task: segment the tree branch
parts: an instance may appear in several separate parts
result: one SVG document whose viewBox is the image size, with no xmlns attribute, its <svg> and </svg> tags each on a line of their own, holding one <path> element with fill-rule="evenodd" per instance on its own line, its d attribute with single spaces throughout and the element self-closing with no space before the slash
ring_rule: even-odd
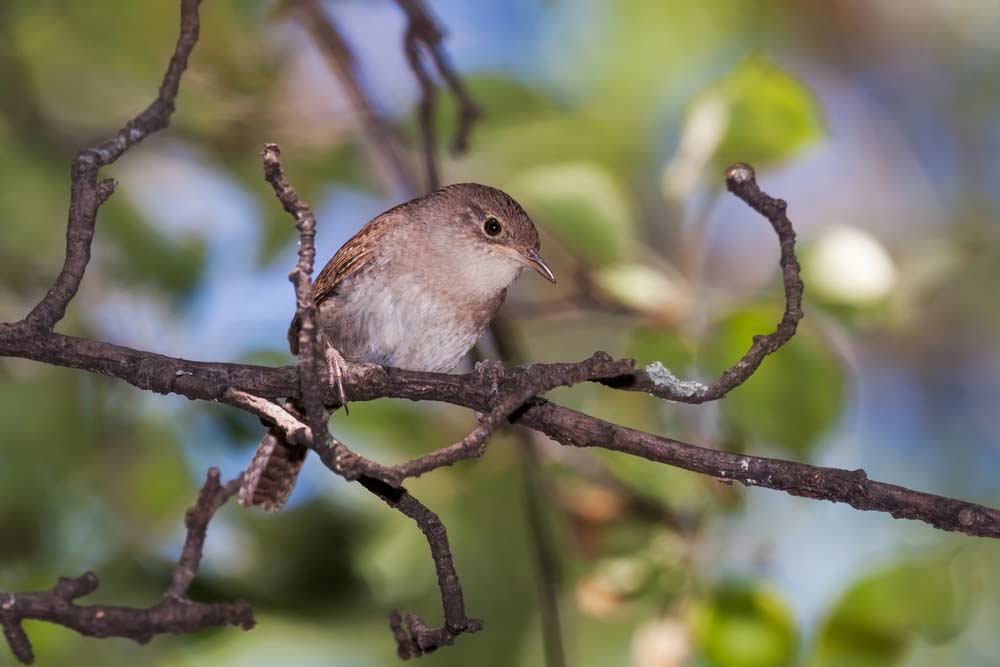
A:
<svg viewBox="0 0 1000 667">
<path fill-rule="evenodd" d="M 454 69 L 442 45 L 444 34 L 422 0 L 395 0 L 409 20 L 404 36 L 404 52 L 410 67 L 421 89 L 421 97 L 418 107 L 418 115 L 424 159 L 429 191 L 437 190 L 440 185 L 436 154 L 436 132 L 434 124 L 434 110 L 436 95 L 436 87 L 423 59 L 422 48 L 429 53 L 438 73 L 446 82 L 459 104 L 459 119 L 451 145 L 452 154 L 459 155 L 466 150 L 473 125 L 482 113 Z"/>
<path fill-rule="evenodd" d="M 0 324 L 0 356 L 20 357 L 120 378 L 140 389 L 228 403 L 278 425 L 271 433 L 311 447 L 334 472 L 361 485 L 416 522 L 427 539 L 441 592 L 445 624 L 434 630 L 416 615 L 393 612 L 390 623 L 401 657 L 416 656 L 452 642 L 461 633 L 479 630 L 481 622 L 468 618 L 445 530 L 438 517 L 399 485 L 402 480 L 482 453 L 488 436 L 505 421 L 528 426 L 567 446 L 606 448 L 718 478 L 888 513 L 895 517 L 921 520 L 939 528 L 979 536 L 1000 538 L 1000 510 L 869 480 L 863 471 L 849 471 L 713 450 L 608 423 L 537 397 L 556 386 L 596 380 L 616 389 L 647 392 L 669 400 L 697 403 L 718 399 L 747 380 L 765 359 L 791 338 L 801 317 L 802 286 L 794 249 L 795 234 L 785 214 L 785 203 L 759 190 L 749 165 L 733 165 L 725 176 L 729 190 L 768 219 L 779 238 L 786 302 L 783 316 L 774 333 L 755 337 L 748 353 L 710 385 L 680 381 L 656 363 L 637 371 L 630 360 L 614 361 L 603 353 L 576 364 L 531 364 L 508 371 L 495 366 L 465 375 L 424 373 L 364 364 L 344 364 L 344 384 L 354 401 L 388 397 L 449 402 L 486 413 L 482 422 L 459 443 L 394 467 L 361 458 L 329 434 L 325 405 L 338 402 L 334 389 L 324 382 L 310 281 L 314 260 L 315 219 L 281 172 L 279 147 L 268 144 L 263 153 L 265 174 L 285 209 L 295 217 L 300 237 L 299 263 L 289 276 L 296 288 L 297 313 L 300 319 L 298 366 L 279 368 L 185 360 L 52 332 L 80 285 L 88 262 L 98 207 L 115 191 L 112 180 L 97 181 L 99 169 L 115 161 L 131 146 L 169 124 L 181 77 L 198 36 L 198 0 L 181 0 L 181 33 L 156 100 L 107 142 L 81 153 L 73 164 L 66 260 L 52 288 L 22 322 Z M 252 628 L 253 617 L 247 604 L 207 604 L 192 602 L 185 597 L 199 566 L 208 523 L 218 508 L 237 491 L 238 479 L 221 486 L 214 468 L 187 518 L 187 540 L 163 602 L 147 609 L 104 606 L 77 606 L 74 601 L 98 587 L 94 574 L 62 580 L 50 591 L 0 594 L 0 624 L 15 655 L 25 663 L 33 658 L 30 644 L 20 625 L 23 619 L 49 620 L 92 636 L 121 636 L 144 642 L 156 634 L 229 624 Z M 425 49 L 463 107 L 453 149 L 462 149 L 478 110 L 448 62 L 441 45 L 442 35 L 420 0 L 396 0 L 408 15 L 407 48 L 416 56 L 409 61 L 422 84 L 430 79 L 419 49 Z M 424 150 L 430 168 L 434 166 L 432 114 L 426 114 Z"/>
<path fill-rule="evenodd" d="M 696 404 L 717 400 L 750 378 L 767 355 L 774 353 L 792 338 L 803 315 L 801 303 L 804 286 L 800 277 L 800 270 L 795 251 L 795 232 L 786 214 L 786 202 L 769 196 L 760 189 L 756 181 L 754 171 L 750 165 L 738 163 L 727 168 L 725 179 L 728 189 L 769 221 L 778 236 L 781 252 L 780 257 L 785 297 L 785 309 L 776 329 L 771 334 L 754 336 L 751 347 L 741 359 L 722 373 L 718 379 L 707 385 L 694 381 L 684 381 L 677 378 L 659 362 L 649 363 L 644 370 L 613 384 L 618 388 L 644 392 L 676 402 Z"/>
<path fill-rule="evenodd" d="M 818 499 L 846 502 L 859 509 L 888 512 L 893 516 L 924 521 L 938 528 L 984 537 L 1000 537 L 1000 510 L 870 480 L 857 487 L 858 473 L 775 459 L 745 456 L 706 448 L 621 427 L 546 401 L 535 401 L 519 413 L 515 422 L 541 431 L 563 444 L 609 448 L 714 477 Z M 27 358 L 55 365 L 73 367 L 122 379 L 142 389 L 183 395 L 193 399 L 216 400 L 230 387 L 265 398 L 298 397 L 298 378 L 294 367 L 269 368 L 260 366 L 190 361 L 54 333 L 43 333 L 18 325 L 0 325 L 0 355 Z M 417 372 L 366 364 L 347 363 L 343 383 L 353 401 L 367 401 L 384 397 L 445 402 L 488 413 L 495 406 L 497 388 L 474 373 L 459 375 Z M 504 382 L 511 382 L 528 368 L 548 365 L 536 364 L 504 372 Z M 643 371 L 634 371 L 614 385 L 640 377 Z M 325 400 L 337 401 L 333 391 L 325 388 Z M 857 494 L 845 493 L 853 487 Z"/>
<path fill-rule="evenodd" d="M 249 630 L 254 624 L 252 612 L 247 603 L 223 604 L 196 603 L 186 597 L 200 563 L 208 523 L 216 511 L 238 489 L 238 479 L 220 486 L 218 469 L 212 468 L 195 505 L 187 514 L 187 535 L 181 557 L 163 601 L 145 610 L 104 605 L 78 606 L 73 601 L 96 590 L 99 581 L 91 571 L 77 578 L 63 578 L 48 592 L 0 593 L 0 619 L 6 639 L 18 661 L 30 664 L 34 658 L 30 642 L 20 624 L 25 619 L 46 620 L 75 630 L 81 634 L 100 637 L 122 636 L 144 644 L 157 633 L 181 633 L 222 625 L 237 625 Z M 180 33 L 156 99 L 109 140 L 78 155 L 72 166 L 65 263 L 49 291 L 19 324 L 0 324 L 0 337 L 29 349 L 34 339 L 58 345 L 69 341 L 50 331 L 64 316 L 69 303 L 78 291 L 91 255 L 91 247 L 98 209 L 115 191 L 116 183 L 109 179 L 97 181 L 100 169 L 115 162 L 131 147 L 168 125 L 174 110 L 181 77 L 200 34 L 199 0 L 181 0 Z M 158 376 L 143 359 L 129 370 L 137 384 L 156 390 L 166 390 L 184 371 L 176 370 L 174 379 Z M 96 350 L 79 339 L 74 351 L 84 358 Z M 98 363 L 113 365 L 116 360 L 107 358 Z"/>
<path fill-rule="evenodd" d="M 357 63 L 335 21 L 318 0 L 284 0 L 283 6 L 292 13 L 308 31 L 320 50 L 349 100 L 365 140 L 364 146 L 378 173 L 397 199 L 409 199 L 418 186 L 416 177 L 408 167 L 399 148 L 393 128 L 384 121 L 375 110 L 357 76 Z"/>
<path fill-rule="evenodd" d="M 442 601 L 445 623 L 439 628 L 431 630 L 420 617 L 413 613 L 405 614 L 405 621 L 395 609 L 390 614 L 390 627 L 397 642 L 397 651 L 400 658 L 405 659 L 416 657 L 445 645 L 450 645 L 458 635 L 468 632 L 476 632 L 482 628 L 482 621 L 466 617 L 462 588 L 454 565 L 445 527 L 435 513 L 415 499 L 406 489 L 391 486 L 379 480 L 364 476 L 357 481 L 363 486 L 390 506 L 415 521 L 427 540 L 435 566 Z"/>
<path fill-rule="evenodd" d="M 67 306 L 78 290 L 90 257 L 92 240 L 98 208 L 114 193 L 115 185 L 111 180 L 97 181 L 98 172 L 102 167 L 112 164 L 134 145 L 154 133 L 167 127 L 174 110 L 181 77 L 187 66 L 189 56 L 198 39 L 200 22 L 198 13 L 200 0 L 182 0 L 181 7 L 180 33 L 157 97 L 146 109 L 127 122 L 117 134 L 97 147 L 82 151 L 74 161 L 71 172 L 71 190 L 66 252 L 64 265 L 46 296 L 27 314 L 26 322 L 34 327 L 49 330 L 64 316 Z"/>
<path fill-rule="evenodd" d="M 144 609 L 103 605 L 77 606 L 74 601 L 95 591 L 99 584 L 97 576 L 90 571 L 77 578 L 61 578 L 53 588 L 47 591 L 12 593 L 0 592 L 0 619 L 7 641 L 18 660 L 29 665 L 35 660 L 30 643 L 21 626 L 23 620 L 42 620 L 69 628 L 85 636 L 127 638 L 144 645 L 158 634 L 182 634 L 207 628 L 231 625 L 250 630 L 255 624 L 251 608 L 246 602 L 226 603 L 204 603 L 193 601 L 187 597 L 189 587 L 197 573 L 202 556 L 207 526 L 217 510 L 239 489 L 239 478 L 220 485 L 218 468 L 211 468 L 194 506 L 188 510 L 186 519 L 187 535 L 181 555 L 164 598 L 156 605 Z"/>
</svg>

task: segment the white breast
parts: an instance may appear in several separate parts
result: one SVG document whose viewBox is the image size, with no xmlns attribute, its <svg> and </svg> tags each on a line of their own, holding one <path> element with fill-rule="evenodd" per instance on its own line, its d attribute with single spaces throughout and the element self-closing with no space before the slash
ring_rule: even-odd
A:
<svg viewBox="0 0 1000 667">
<path fill-rule="evenodd" d="M 521 266 L 508 258 L 485 252 L 473 257 L 429 256 L 426 249 L 418 254 L 412 251 L 393 257 L 393 281 L 385 280 L 387 266 L 370 272 L 346 285 L 338 297 L 322 304 L 320 316 L 321 325 L 329 338 L 348 359 L 423 371 L 446 372 L 455 367 L 481 336 L 500 303 L 500 296 L 521 271 Z M 435 275 L 448 275 L 449 280 L 430 280 L 427 265 L 435 266 Z"/>
<path fill-rule="evenodd" d="M 416 370 L 443 372 L 451 370 L 477 341 L 483 330 L 472 325 L 470 316 L 453 307 L 453 300 L 440 293 L 434 293 L 417 282 L 400 281 L 393 287 L 386 287 L 378 281 L 358 281 L 346 297 L 324 304 L 321 313 L 321 324 L 331 340 L 347 357 L 355 360 Z"/>
</svg>

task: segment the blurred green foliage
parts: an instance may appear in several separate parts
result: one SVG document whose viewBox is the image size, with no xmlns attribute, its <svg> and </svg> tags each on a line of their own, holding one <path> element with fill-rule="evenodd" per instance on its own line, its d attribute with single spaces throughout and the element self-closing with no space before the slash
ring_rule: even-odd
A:
<svg viewBox="0 0 1000 667">
<path fill-rule="evenodd" d="M 695 98 L 694 105 L 719 104 L 722 108 L 726 125 L 713 156 L 713 173 L 718 173 L 734 162 L 747 162 L 758 168 L 770 166 L 792 157 L 816 142 L 823 134 L 820 110 L 812 93 L 800 82 L 762 57 L 754 57 L 744 62 Z"/>
<path fill-rule="evenodd" d="M 933 490 L 997 504 L 996 481 L 984 491 L 966 479 L 996 463 L 994 411 L 944 404 L 935 420 L 913 424 L 939 385 L 967 401 L 999 393 L 974 373 L 994 363 L 1000 247 L 993 190 L 975 175 L 996 173 L 980 153 L 1000 109 L 990 68 L 992 44 L 943 8 L 951 29 L 919 33 L 919 10 L 902 25 L 881 22 L 888 5 L 618 0 L 609 3 L 533 3 L 539 34 L 437 1 L 459 68 L 481 36 L 502 30 L 508 53 L 533 53 L 531 66 L 486 66 L 465 73 L 469 89 L 485 111 L 466 157 L 443 159 L 445 180 L 479 180 L 506 188 L 525 205 L 542 230 L 544 251 L 561 280 L 555 289 L 522 279 L 506 308 L 531 360 L 576 360 L 598 349 L 664 364 L 679 376 L 710 380 L 745 353 L 755 335 L 772 331 L 781 314 L 776 254 L 764 256 L 747 233 L 773 240 L 763 223 L 734 231 L 711 206 L 729 161 L 751 161 L 768 190 L 789 200 L 803 247 L 821 243 L 813 233 L 832 224 L 867 226 L 899 273 L 896 283 L 862 309 L 809 295 L 798 335 L 717 406 L 687 407 L 591 385 L 553 392 L 552 399 L 606 419 L 699 444 L 849 467 L 872 467 L 889 481 L 934 480 Z M 763 494 L 630 457 L 566 448 L 544 456 L 545 518 L 560 557 L 556 577 L 573 666 L 696 667 L 991 665 L 1000 651 L 993 629 L 1000 620 L 997 551 L 883 517 L 850 517 L 849 537 L 830 549 L 827 507 L 782 497 L 761 509 Z M 202 31 L 170 130 L 137 148 L 107 175 L 137 183 L 145 177 L 134 157 L 172 156 L 172 175 L 197 166 L 245 196 L 255 217 L 226 238 L 214 213 L 173 225 L 176 212 L 203 195 L 155 182 L 149 199 L 125 187 L 100 210 L 93 262 L 61 330 L 163 351 L 218 349 L 205 332 L 205 313 L 233 309 L 224 360 L 287 364 L 283 334 L 261 311 L 290 312 L 290 301 L 262 303 L 260 277 L 282 282 L 295 231 L 261 180 L 258 152 L 263 141 L 278 140 L 298 191 L 318 209 L 335 188 L 380 198 L 390 189 L 373 168 L 346 103 L 305 35 L 261 0 L 204 2 Z M 0 360 L 0 590 L 47 589 L 57 577 L 94 569 L 104 582 L 93 600 L 142 606 L 156 603 L 180 546 L 183 514 L 211 463 L 236 473 L 262 431 L 257 420 L 219 406 L 144 395 L 109 379 L 15 360 Z M 386 665 L 395 659 L 384 616 L 391 607 L 440 618 L 434 574 L 423 537 L 408 520 L 310 465 L 294 504 L 276 517 L 225 508 L 209 531 L 209 548 L 194 593 L 201 600 L 248 598 L 257 610 L 258 628 L 158 638 L 149 646 L 83 639 L 53 625 L 27 623 L 40 663 L 87 665 Z M 70 163 L 77 150 L 101 140 L 150 102 L 176 35 L 177 2 L 6 0 L 0 7 L 0 320 L 18 319 L 44 292 L 62 262 Z M 414 481 L 412 489 L 447 525 L 470 614 L 486 620 L 486 630 L 421 660 L 424 665 L 541 665 L 540 610 L 517 445 L 500 435 L 483 458 Z M 467 410 L 381 400 L 333 417 L 333 432 L 379 460 L 398 461 L 459 439 L 474 422 Z M 417 145 L 409 76 L 401 56 L 395 73 L 380 62 L 357 62 L 363 84 L 384 92 L 393 132 Z M 391 3 L 329 3 L 331 17 L 396 11 Z M 877 114 L 902 88 L 927 89 L 919 104 L 899 104 L 891 123 Z M 900 400 L 880 403 L 862 438 L 857 395 L 871 402 L 895 391 Z M 437 108 L 442 150 L 455 123 L 455 106 L 444 98 Z M 375 39 L 397 50 L 400 35 L 362 33 L 347 23 L 353 45 Z M 949 428 L 938 451 L 916 437 L 939 422 Z M 927 165 L 913 165 L 925 142 L 951 140 Z M 602 297 L 585 307 L 555 308 L 587 287 Z M 320 234 L 343 233 L 364 220 L 323 220 Z M 246 238 L 252 247 L 245 266 L 228 263 Z M 698 267 L 730 261 L 723 281 Z M 863 451 L 843 446 L 846 432 L 872 444 Z M 951 183 L 939 171 L 952 160 L 960 177 Z M 963 202 L 938 203 L 954 190 Z M 841 259 L 855 279 L 864 271 Z"/>
<path fill-rule="evenodd" d="M 795 664 L 797 641 L 794 619 L 779 596 L 762 588 L 726 582 L 710 594 L 694 612 L 693 623 L 697 640 L 709 664 L 720 665 L 745 665 L 749 667 L 783 667 Z"/>
<path fill-rule="evenodd" d="M 806 456 L 819 439 L 834 423 L 840 413 L 844 395 L 844 380 L 841 366 L 817 331 L 804 321 L 793 339 L 779 352 L 767 360 L 753 376 L 753 381 L 733 391 L 722 405 L 725 426 L 739 442 L 753 441 L 780 446 L 796 459 Z M 723 369 L 745 353 L 753 336 L 772 331 L 781 314 L 780 306 L 735 312 L 723 322 L 707 344 L 705 352 L 706 366 L 713 369 Z M 760 406 L 781 406 L 781 410 L 765 410 Z"/>
<path fill-rule="evenodd" d="M 598 265 L 627 257 L 635 240 L 635 231 L 625 198 L 608 171 L 593 163 L 570 163 L 535 167 L 519 174 L 506 186 L 534 212 L 535 217 L 546 222 L 546 230 L 553 234 L 567 249 L 589 264 Z"/>
<path fill-rule="evenodd" d="M 860 667 L 899 664 L 911 647 L 915 638 L 921 637 L 935 643 L 941 643 L 954 638 L 963 628 L 982 594 L 982 579 L 975 560 L 967 553 L 907 560 L 867 576 L 852 586 L 833 608 L 820 632 L 810 664 L 819 667 L 835 667 L 850 665 Z"/>
</svg>

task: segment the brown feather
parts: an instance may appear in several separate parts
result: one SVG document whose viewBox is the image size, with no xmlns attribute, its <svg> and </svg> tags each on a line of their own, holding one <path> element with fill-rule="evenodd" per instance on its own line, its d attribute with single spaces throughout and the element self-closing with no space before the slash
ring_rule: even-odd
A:
<svg viewBox="0 0 1000 667">
<path fill-rule="evenodd" d="M 524 268 L 518 258 L 531 256 L 540 248 L 537 230 L 525 211 L 508 194 L 482 185 L 465 183 L 452 185 L 395 207 L 369 221 L 339 249 L 317 276 L 311 290 L 317 307 L 317 326 L 326 344 L 333 345 L 345 359 L 443 373 L 453 368 L 482 334 L 504 300 L 506 289 Z M 273 510 L 281 508 L 291 491 L 308 449 L 283 443 L 271 429 L 249 467 L 240 496 L 240 502 Z M 297 355 L 300 323 L 297 315 L 287 331 L 291 351 Z M 483 224 L 492 218 L 502 222 L 502 232 L 488 235 Z"/>
<path fill-rule="evenodd" d="M 394 209 L 375 218 L 365 225 L 352 237 L 347 241 L 321 271 L 313 285 L 313 296 L 317 305 L 334 294 L 338 286 L 348 277 L 363 268 L 377 247 L 380 238 L 386 227 L 398 221 L 398 217 L 392 214 Z"/>
</svg>

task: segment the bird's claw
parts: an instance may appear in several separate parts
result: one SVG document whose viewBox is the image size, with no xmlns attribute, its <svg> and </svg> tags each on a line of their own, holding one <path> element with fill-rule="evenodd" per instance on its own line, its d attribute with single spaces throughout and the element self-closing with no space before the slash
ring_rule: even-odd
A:
<svg viewBox="0 0 1000 667">
<path fill-rule="evenodd" d="M 327 345 L 325 351 L 325 356 L 327 364 L 328 378 L 331 385 L 335 387 L 338 401 L 344 409 L 345 414 L 349 414 L 347 398 L 343 382 L 344 373 L 343 369 L 346 362 L 343 357 L 335 347 L 331 345 Z"/>
</svg>

